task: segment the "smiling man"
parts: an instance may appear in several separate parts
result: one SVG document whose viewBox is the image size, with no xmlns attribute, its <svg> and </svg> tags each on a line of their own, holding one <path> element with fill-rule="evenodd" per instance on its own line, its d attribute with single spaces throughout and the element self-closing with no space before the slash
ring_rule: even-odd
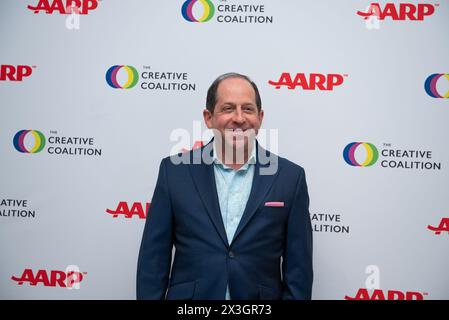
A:
<svg viewBox="0 0 449 320">
<path fill-rule="evenodd" d="M 162 159 L 158 178 L 145 227 L 139 255 L 137 275 L 137 299 L 144 299 L 307 299 L 311 298 L 313 276 L 312 259 L 312 232 L 309 213 L 309 197 L 303 168 L 262 148 L 255 139 L 264 117 L 260 95 L 257 86 L 247 76 L 235 73 L 228 73 L 217 78 L 209 88 L 203 117 L 208 128 L 214 130 L 214 139 L 201 149 L 197 149 L 181 156 L 189 161 L 179 161 L 179 155 Z M 175 248 L 174 260 L 171 266 L 173 245 Z M 267 167 L 276 168 L 270 171 L 264 171 Z M 212 161 L 203 161 L 209 157 Z"/>
</svg>

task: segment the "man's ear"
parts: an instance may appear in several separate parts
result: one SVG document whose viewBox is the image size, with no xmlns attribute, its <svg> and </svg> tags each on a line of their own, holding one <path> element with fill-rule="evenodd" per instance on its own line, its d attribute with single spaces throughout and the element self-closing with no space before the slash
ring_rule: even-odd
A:
<svg viewBox="0 0 449 320">
<path fill-rule="evenodd" d="M 262 123 L 264 116 L 264 111 L 262 110 L 259 111 L 260 124 L 262 124 Z"/>
<path fill-rule="evenodd" d="M 204 109 L 203 112 L 203 117 L 206 125 L 208 129 L 209 129 L 213 128 L 212 123 L 212 114 L 208 109 Z"/>
</svg>

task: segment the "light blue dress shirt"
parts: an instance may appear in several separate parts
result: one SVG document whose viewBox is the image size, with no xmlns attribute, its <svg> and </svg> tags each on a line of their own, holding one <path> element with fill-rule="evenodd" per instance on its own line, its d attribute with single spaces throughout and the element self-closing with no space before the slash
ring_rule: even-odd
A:
<svg viewBox="0 0 449 320">
<path fill-rule="evenodd" d="M 252 152 L 246 163 L 242 167 L 237 170 L 235 170 L 223 164 L 217 157 L 215 152 L 213 152 L 214 168 L 214 172 L 220 208 L 223 221 L 229 245 L 231 243 L 237 228 L 244 212 L 251 190 L 255 167 L 256 158 L 255 155 L 255 145 L 253 145 Z M 225 299 L 230 301 L 229 287 L 227 287 Z"/>
</svg>

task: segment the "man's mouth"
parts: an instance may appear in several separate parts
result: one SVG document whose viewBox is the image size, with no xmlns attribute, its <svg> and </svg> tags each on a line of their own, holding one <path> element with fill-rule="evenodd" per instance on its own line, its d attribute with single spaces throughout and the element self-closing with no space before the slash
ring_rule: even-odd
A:
<svg viewBox="0 0 449 320">
<path fill-rule="evenodd" d="M 240 133 L 245 132 L 249 129 L 235 128 L 226 128 L 225 131 L 227 132 Z"/>
<path fill-rule="evenodd" d="M 225 129 L 225 134 L 234 137 L 241 137 L 246 136 L 247 132 L 246 133 L 247 129 L 237 128 L 227 128 L 229 129 Z"/>
</svg>

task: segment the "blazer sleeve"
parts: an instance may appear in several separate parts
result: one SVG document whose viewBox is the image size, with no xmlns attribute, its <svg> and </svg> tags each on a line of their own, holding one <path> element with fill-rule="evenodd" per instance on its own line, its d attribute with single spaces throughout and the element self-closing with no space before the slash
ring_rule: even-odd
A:
<svg viewBox="0 0 449 320">
<path fill-rule="evenodd" d="M 171 264 L 173 241 L 173 216 L 168 186 L 167 177 L 166 158 L 161 162 L 157 181 L 144 229 L 138 260 L 136 285 L 137 299 L 143 299 L 160 300 L 165 298 L 168 283 Z"/>
<path fill-rule="evenodd" d="M 307 300 L 311 299 L 312 292 L 313 272 L 312 253 L 313 249 L 312 236 L 312 230 L 309 211 L 309 198 L 304 169 L 301 168 L 293 202 L 289 213 L 284 251 L 282 266 L 283 278 L 283 299 L 288 300 L 292 299 L 299 300 L 305 299 Z"/>
</svg>

